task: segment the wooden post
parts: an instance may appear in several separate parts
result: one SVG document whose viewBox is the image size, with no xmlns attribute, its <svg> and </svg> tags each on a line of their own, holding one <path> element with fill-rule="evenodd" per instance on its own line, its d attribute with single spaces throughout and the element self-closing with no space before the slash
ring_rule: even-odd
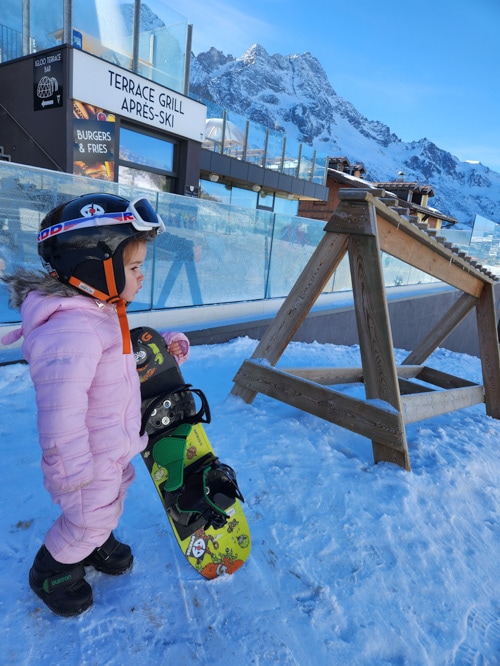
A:
<svg viewBox="0 0 500 666">
<path fill-rule="evenodd" d="M 354 300 L 366 395 L 367 400 L 379 399 L 388 403 L 398 411 L 402 412 L 396 368 L 393 351 L 392 334 L 389 322 L 389 317 L 380 258 L 380 252 L 376 236 L 352 236 L 348 248 L 351 271 Z M 410 467 L 405 431 L 403 427 L 400 437 L 400 451 L 379 441 L 372 440 L 372 444 L 375 462 L 385 461 L 394 462 L 409 471 Z"/>
<path fill-rule="evenodd" d="M 476 310 L 477 318 L 484 389 L 485 395 L 486 413 L 495 418 L 500 418 L 500 367 L 499 346 L 493 288 L 493 284 L 485 284 Z"/>
</svg>

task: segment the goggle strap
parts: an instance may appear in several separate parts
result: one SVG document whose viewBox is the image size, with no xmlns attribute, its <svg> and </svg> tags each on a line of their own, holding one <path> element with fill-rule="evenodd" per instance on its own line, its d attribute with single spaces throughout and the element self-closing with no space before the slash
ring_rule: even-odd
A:
<svg viewBox="0 0 500 666">
<path fill-rule="evenodd" d="M 77 218 L 57 223 L 39 232 L 37 239 L 38 243 L 46 241 L 48 239 L 70 231 L 79 231 L 86 228 L 118 225 L 131 224 L 137 232 L 152 232 L 161 233 L 165 230 L 165 226 L 161 218 L 146 199 L 140 198 L 130 202 L 126 210 L 122 212 L 115 212 L 98 214 L 87 217 Z"/>
</svg>

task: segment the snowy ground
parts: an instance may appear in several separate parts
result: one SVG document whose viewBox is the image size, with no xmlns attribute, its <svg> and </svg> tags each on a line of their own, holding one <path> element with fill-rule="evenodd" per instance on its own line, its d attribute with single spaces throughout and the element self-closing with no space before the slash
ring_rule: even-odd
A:
<svg viewBox="0 0 500 666">
<path fill-rule="evenodd" d="M 52 615 L 29 589 L 27 575 L 32 559 L 57 511 L 43 488 L 39 464 L 33 391 L 25 364 L 0 366 L 0 429 L 4 480 L 1 486 L 0 663 L 73 666 L 140 664 L 279 665 L 500 665 L 500 545 L 499 516 L 500 422 L 486 416 L 483 404 L 407 427 L 412 469 L 411 474 L 391 464 L 374 465 L 370 441 L 259 394 L 251 406 L 229 394 L 235 372 L 257 343 L 244 337 L 227 344 L 193 347 L 190 361 L 183 368 L 186 379 L 207 392 L 214 418 L 207 430 L 222 460 L 236 467 L 253 536 L 253 549 L 248 563 L 233 576 L 209 582 L 200 578 L 184 561 L 170 533 L 154 489 L 141 460 L 136 459 L 137 479 L 131 488 L 117 536 L 131 544 L 136 557 L 132 573 L 116 578 L 90 571 L 88 578 L 94 589 L 95 607 L 79 618 L 65 619 Z M 284 366 L 360 366 L 357 347 L 291 343 L 280 364 Z M 428 365 L 480 382 L 480 360 L 438 349 Z"/>
</svg>

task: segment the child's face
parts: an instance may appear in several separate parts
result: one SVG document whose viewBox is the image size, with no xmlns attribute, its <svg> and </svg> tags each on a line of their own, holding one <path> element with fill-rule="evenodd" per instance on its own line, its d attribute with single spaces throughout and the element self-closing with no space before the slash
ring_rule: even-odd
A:
<svg viewBox="0 0 500 666">
<path fill-rule="evenodd" d="M 128 302 L 132 302 L 141 288 L 144 279 L 144 275 L 141 271 L 141 267 L 145 260 L 147 247 L 145 242 L 140 242 L 133 245 L 130 250 L 124 253 L 125 287 L 119 296 Z"/>
</svg>

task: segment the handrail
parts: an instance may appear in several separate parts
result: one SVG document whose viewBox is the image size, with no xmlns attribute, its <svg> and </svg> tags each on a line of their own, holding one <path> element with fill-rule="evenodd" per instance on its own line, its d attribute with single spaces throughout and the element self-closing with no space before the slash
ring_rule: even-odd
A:
<svg viewBox="0 0 500 666">
<path fill-rule="evenodd" d="M 17 126 L 30 140 L 44 155 L 54 166 L 56 170 L 62 172 L 63 170 L 60 166 L 51 156 L 40 144 L 26 128 L 14 117 L 4 105 L 0 101 L 0 108 Z"/>
</svg>

